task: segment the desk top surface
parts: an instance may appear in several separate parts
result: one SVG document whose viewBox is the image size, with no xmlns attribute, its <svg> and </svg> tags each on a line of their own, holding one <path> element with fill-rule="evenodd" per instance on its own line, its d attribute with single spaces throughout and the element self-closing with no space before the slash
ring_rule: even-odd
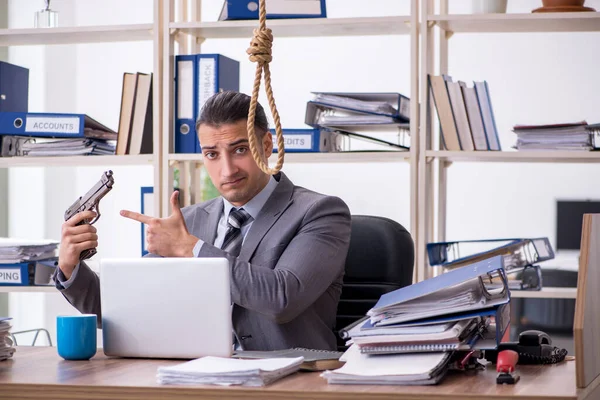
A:
<svg viewBox="0 0 600 400">
<path fill-rule="evenodd" d="M 18 347 L 12 359 L 0 362 L 0 384 L 3 394 L 11 398 L 102 398 L 159 399 L 197 398 L 218 398 L 222 400 L 243 397 L 249 399 L 281 398 L 294 399 L 312 398 L 317 399 L 364 399 L 367 392 L 370 399 L 465 399 L 482 397 L 486 399 L 591 399 L 600 398 L 600 379 L 596 380 L 585 389 L 577 389 L 575 382 L 575 362 L 571 361 L 549 366 L 518 366 L 521 379 L 516 385 L 499 385 L 495 383 L 496 373 L 494 368 L 488 368 L 473 375 L 466 375 L 461 373 L 449 374 L 440 384 L 433 386 L 383 386 L 361 385 L 330 385 L 317 373 L 298 372 L 263 388 L 168 385 L 159 385 L 156 381 L 157 367 L 181 363 L 183 360 L 159 360 L 107 358 L 101 350 L 89 361 L 65 361 L 58 355 L 55 347 Z"/>
</svg>

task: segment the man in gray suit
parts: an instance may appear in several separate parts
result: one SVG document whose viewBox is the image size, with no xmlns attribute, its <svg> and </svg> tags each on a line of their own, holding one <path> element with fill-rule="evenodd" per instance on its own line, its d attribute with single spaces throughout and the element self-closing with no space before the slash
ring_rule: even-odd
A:
<svg viewBox="0 0 600 400">
<path fill-rule="evenodd" d="M 271 350 L 298 347 L 333 350 L 337 347 L 333 331 L 350 237 L 350 214 L 347 206 L 341 199 L 316 193 L 295 185 L 282 173 L 271 176 L 261 171 L 250 154 L 246 124 L 250 97 L 236 92 L 222 92 L 210 98 L 205 105 L 197 125 L 205 166 L 213 183 L 222 196 L 204 203 L 180 209 L 176 192 L 171 199 L 173 213 L 167 218 L 159 219 L 124 210 L 121 215 L 147 224 L 147 246 L 152 255 L 166 257 L 226 257 L 230 262 L 233 325 L 238 343 L 246 350 Z M 89 225 L 75 226 L 79 221 L 95 216 L 90 212 L 84 212 L 73 217 L 63 225 L 56 281 L 59 289 L 70 303 L 82 312 L 100 314 L 99 277 L 83 262 L 79 263 L 79 252 L 98 245 L 96 229 Z M 271 154 L 273 149 L 272 137 L 263 108 L 257 104 L 255 126 L 262 156 Z"/>
</svg>

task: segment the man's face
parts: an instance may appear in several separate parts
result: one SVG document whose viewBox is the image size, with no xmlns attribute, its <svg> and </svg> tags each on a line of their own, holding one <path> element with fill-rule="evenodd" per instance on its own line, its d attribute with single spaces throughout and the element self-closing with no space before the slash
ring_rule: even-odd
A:
<svg viewBox="0 0 600 400">
<path fill-rule="evenodd" d="M 260 170 L 253 158 L 249 146 L 246 120 L 242 120 L 235 123 L 223 125 L 216 127 L 205 124 L 200 125 L 198 133 L 202 151 L 204 164 L 214 185 L 223 197 L 236 207 L 243 205 L 255 196 L 268 182 L 269 176 Z M 259 143 L 265 154 L 271 155 L 273 149 L 272 136 L 268 131 Z"/>
</svg>

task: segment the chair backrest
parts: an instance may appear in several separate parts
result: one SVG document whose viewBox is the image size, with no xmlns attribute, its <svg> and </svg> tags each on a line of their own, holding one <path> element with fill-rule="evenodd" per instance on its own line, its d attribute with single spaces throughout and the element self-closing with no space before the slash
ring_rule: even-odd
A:
<svg viewBox="0 0 600 400">
<path fill-rule="evenodd" d="M 335 333 L 338 339 L 338 349 L 342 351 L 346 348 L 343 341 L 338 334 L 338 330 L 365 316 L 368 310 L 373 307 L 381 295 L 405 286 L 412 284 L 415 252 L 413 239 L 408 231 L 399 223 L 390 219 L 378 216 L 352 215 L 351 238 L 346 262 L 343 288 L 337 312 Z"/>
</svg>

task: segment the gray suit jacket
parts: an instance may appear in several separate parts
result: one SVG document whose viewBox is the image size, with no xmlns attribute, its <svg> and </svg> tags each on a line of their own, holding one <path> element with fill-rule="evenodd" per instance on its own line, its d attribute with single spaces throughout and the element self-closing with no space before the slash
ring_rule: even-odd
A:
<svg viewBox="0 0 600 400">
<path fill-rule="evenodd" d="M 271 350 L 298 347 L 321 349 L 336 349 L 336 341 L 333 331 L 337 307 L 341 292 L 344 267 L 350 239 L 350 213 L 345 203 L 336 197 L 322 195 L 294 185 L 284 174 L 279 173 L 279 183 L 247 233 L 239 257 L 234 257 L 214 246 L 218 222 L 223 212 L 223 199 L 219 198 L 181 209 L 189 232 L 205 242 L 200 252 L 199 257 L 227 257 L 231 267 L 231 294 L 234 305 L 232 314 L 233 324 L 238 340 L 246 350 Z M 99 277 L 82 262 L 76 279 L 70 287 L 61 291 L 67 300 L 83 313 L 95 313 L 100 317 Z"/>
</svg>

